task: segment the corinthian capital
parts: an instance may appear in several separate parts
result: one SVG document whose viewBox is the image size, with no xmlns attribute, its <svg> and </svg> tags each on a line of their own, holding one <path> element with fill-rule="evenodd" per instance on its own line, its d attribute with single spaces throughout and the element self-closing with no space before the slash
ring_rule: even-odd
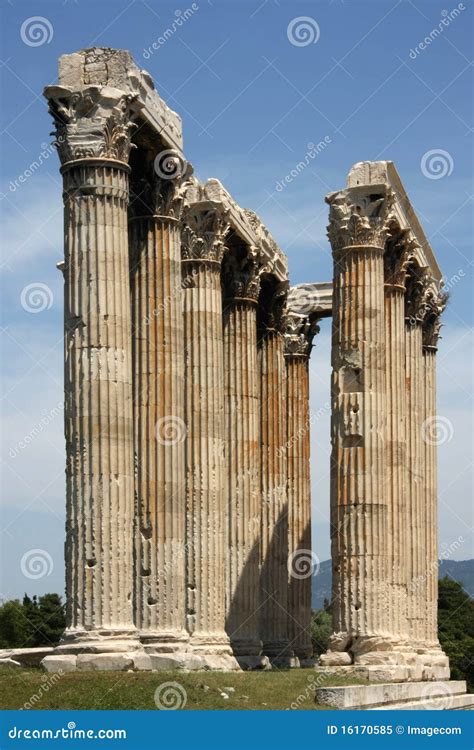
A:
<svg viewBox="0 0 474 750">
<path fill-rule="evenodd" d="M 440 290 L 432 290 L 427 296 L 425 314 L 422 325 L 422 341 L 424 350 L 432 350 L 436 351 L 440 334 L 441 325 L 441 316 L 447 304 L 449 294 Z"/>
<path fill-rule="evenodd" d="M 410 265 L 407 273 L 405 301 L 405 313 L 406 321 L 411 325 L 422 325 L 428 308 L 428 303 L 431 292 L 433 282 L 426 269 L 417 267 L 414 264 Z"/>
<path fill-rule="evenodd" d="M 226 216 L 207 204 L 193 204 L 186 209 L 183 216 L 182 237 L 182 258 L 186 261 L 193 261 L 221 263 L 224 252 L 224 237 L 229 227 Z"/>
<path fill-rule="evenodd" d="M 135 126 L 131 120 L 130 105 L 136 96 L 111 87 L 89 86 L 78 91 L 60 86 L 50 86 L 45 89 L 45 94 L 49 101 L 49 110 L 55 123 L 54 140 L 62 164 L 81 159 L 98 158 L 127 163 L 132 146 L 131 141 L 131 131 Z"/>
<path fill-rule="evenodd" d="M 399 287 L 403 290 L 404 289 L 408 268 L 414 257 L 415 249 L 418 245 L 411 231 L 408 229 L 401 230 L 394 226 L 390 231 L 390 236 L 387 241 L 384 254 L 384 271 L 385 285 L 393 287 Z"/>
<path fill-rule="evenodd" d="M 329 217 L 328 236 L 334 252 L 346 249 L 365 247 L 373 247 L 383 249 L 390 230 L 391 213 L 394 201 L 393 193 L 385 184 L 351 188 L 327 195 L 326 202 L 330 205 Z"/>
<path fill-rule="evenodd" d="M 317 323 L 317 319 L 311 316 L 301 315 L 291 312 L 289 312 L 286 318 L 286 329 L 284 338 L 285 342 L 285 356 L 309 357 L 312 347 L 313 338 L 318 333 L 320 329 Z"/>
<path fill-rule="evenodd" d="M 260 268 L 255 254 L 249 254 L 240 260 L 234 253 L 229 252 L 225 254 L 223 265 L 223 282 L 225 295 L 225 299 L 230 300 L 245 300 L 257 303 L 260 290 Z"/>
<path fill-rule="evenodd" d="M 136 217 L 151 216 L 158 216 L 164 218 L 180 219 L 184 209 L 186 191 L 191 183 L 193 170 L 191 165 L 185 161 L 179 152 L 170 150 L 166 151 L 167 167 L 166 171 L 158 161 L 164 151 L 157 155 L 155 159 L 140 170 L 139 167 L 132 172 L 130 187 L 131 198 L 130 205 L 132 215 Z"/>
</svg>

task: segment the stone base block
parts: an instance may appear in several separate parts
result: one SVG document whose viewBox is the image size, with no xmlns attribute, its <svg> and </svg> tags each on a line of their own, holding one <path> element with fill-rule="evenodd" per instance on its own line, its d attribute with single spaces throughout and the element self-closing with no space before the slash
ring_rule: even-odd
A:
<svg viewBox="0 0 474 750">
<path fill-rule="evenodd" d="M 0 659 L 10 659 L 19 663 L 23 667 L 39 667 L 42 661 L 46 656 L 55 652 L 55 649 L 51 647 L 41 647 L 37 648 L 0 649 Z"/>
<path fill-rule="evenodd" d="M 422 679 L 425 681 L 449 680 L 450 676 L 450 668 L 445 666 L 429 666 L 423 668 L 422 673 Z"/>
<path fill-rule="evenodd" d="M 352 659 L 351 655 L 347 652 L 343 651 L 327 651 L 326 653 L 321 655 L 319 659 L 320 665 L 324 667 L 329 666 L 347 666 L 352 664 Z"/>
<path fill-rule="evenodd" d="M 474 710 L 474 694 L 466 694 L 464 695 L 455 695 L 447 697 L 437 697 L 430 699 L 421 700 L 410 702 L 406 702 L 396 703 L 369 708 L 368 710 Z"/>
<path fill-rule="evenodd" d="M 76 630 L 70 629 L 65 631 L 60 643 L 54 650 L 54 654 L 64 653 L 77 654 L 94 653 L 99 654 L 142 651 L 143 649 L 138 637 L 138 631 L 135 629 L 126 630 L 120 629 L 109 629 L 88 631 L 84 630 Z"/>
<path fill-rule="evenodd" d="M 82 671 L 125 671 L 133 668 L 134 664 L 134 658 L 133 654 L 127 653 L 117 653 L 95 654 L 87 653 L 77 655 L 76 668 Z"/>
<path fill-rule="evenodd" d="M 50 673 L 61 672 L 61 673 L 66 672 L 75 671 L 76 669 L 77 655 L 71 655 L 63 654 L 61 655 L 53 655 L 47 656 L 42 660 L 41 667 Z"/>
<path fill-rule="evenodd" d="M 428 684 L 423 682 L 411 683 L 385 683 L 370 685 L 360 685 L 337 687 L 322 687 L 316 689 L 316 702 L 333 708 L 354 710 L 359 709 L 365 709 L 392 704 L 406 704 L 416 701 L 424 701 L 443 698 L 447 705 L 453 697 L 464 694 L 466 689 L 466 681 L 440 682 Z"/>
</svg>

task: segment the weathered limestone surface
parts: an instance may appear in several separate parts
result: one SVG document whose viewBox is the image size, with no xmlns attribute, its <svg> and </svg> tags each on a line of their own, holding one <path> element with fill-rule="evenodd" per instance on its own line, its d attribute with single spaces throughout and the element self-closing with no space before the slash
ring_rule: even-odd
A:
<svg viewBox="0 0 474 750">
<path fill-rule="evenodd" d="M 395 222 L 391 229 L 391 235 L 386 244 L 384 257 L 385 275 L 385 322 L 387 422 L 386 433 L 386 455 L 389 498 L 389 525 L 387 539 L 389 559 L 390 592 L 392 599 L 393 632 L 399 636 L 401 650 L 410 650 L 408 642 L 409 631 L 407 618 L 408 588 L 406 565 L 406 541 L 409 534 L 407 501 L 408 495 L 407 448 L 406 438 L 407 418 L 407 403 L 405 377 L 405 283 L 407 266 L 413 255 L 415 242 L 406 230 L 401 230 Z"/>
<path fill-rule="evenodd" d="M 132 610 L 132 531 L 134 486 L 130 290 L 128 279 L 127 209 L 129 196 L 130 115 L 127 98 L 117 91 L 80 92 L 74 95 L 59 93 L 55 86 L 47 91 L 54 120 L 64 183 L 65 263 L 65 421 L 67 464 L 67 519 L 66 530 L 67 628 L 60 650 L 95 648 L 96 643 L 103 650 L 132 649 L 139 646 Z"/>
<path fill-rule="evenodd" d="M 186 213 L 182 237 L 185 367 L 185 418 L 187 429 L 186 451 L 187 517 L 187 593 L 186 614 L 191 649 L 205 661 L 208 657 L 231 668 L 238 666 L 231 654 L 230 642 L 225 630 L 225 564 L 227 544 L 227 489 L 225 456 L 224 365 L 222 314 L 221 265 L 224 249 L 224 235 L 227 229 L 226 221 L 206 202 L 193 204 Z"/>
<path fill-rule="evenodd" d="M 185 559 L 186 555 L 184 450 L 186 435 L 184 416 L 184 363 L 183 344 L 184 326 L 182 301 L 180 222 L 187 176 L 169 174 L 160 176 L 154 172 L 149 159 L 137 166 L 137 177 L 133 184 L 130 226 L 135 438 L 136 494 L 135 538 L 136 544 L 135 596 L 135 621 L 148 651 L 172 652 L 184 648 L 188 638 L 185 626 Z"/>
<path fill-rule="evenodd" d="M 259 354 L 261 385 L 261 503 L 262 510 L 261 541 L 261 634 L 264 652 L 276 666 L 296 666 L 297 662 L 288 639 L 288 522 L 286 373 L 284 357 L 284 344 L 286 287 L 272 278 L 263 280 L 261 317 L 259 321 Z"/>
<path fill-rule="evenodd" d="M 371 663 L 371 653 L 375 652 L 378 663 L 383 663 L 393 647 L 390 635 L 391 619 L 388 558 L 386 545 L 389 523 L 384 434 L 386 419 L 386 403 L 383 252 L 388 233 L 388 225 L 393 198 L 384 184 L 371 188 L 352 188 L 329 196 L 330 214 L 329 234 L 334 256 L 333 324 L 332 335 L 332 406 L 331 513 L 332 535 L 334 631 L 330 641 L 330 651 L 320 659 L 323 665 L 333 664 L 332 652 L 351 652 L 356 663 Z"/>
<path fill-rule="evenodd" d="M 435 352 L 446 296 L 442 294 L 440 269 L 392 163 L 363 161 L 350 170 L 347 189 L 328 196 L 334 282 L 300 284 L 288 291 L 288 260 L 255 212 L 240 207 L 217 179 L 200 184 L 183 156 L 181 119 L 161 100 L 148 74 L 138 68 L 127 51 L 93 47 L 60 59 L 59 85 L 46 87 L 64 182 L 65 260 L 61 265 L 65 288 L 65 424 L 67 463 L 67 514 L 66 543 L 67 629 L 58 649 L 3 651 L 0 658 L 13 665 L 40 661 L 47 671 L 82 669 L 227 669 L 306 665 L 311 654 L 309 626 L 312 569 L 309 457 L 309 356 L 317 319 L 332 316 L 332 418 L 331 499 L 334 632 L 322 668 L 390 682 L 447 678 L 450 666 L 437 641 L 436 452 Z"/>
<path fill-rule="evenodd" d="M 285 349 L 287 392 L 287 441 L 286 446 L 287 466 L 288 518 L 288 635 L 291 646 L 302 665 L 311 658 L 313 651 L 311 639 L 311 592 L 314 563 L 311 545 L 311 504 L 310 449 L 309 380 L 309 361 L 313 337 L 319 330 L 314 317 L 288 312 L 285 336 Z"/>
<path fill-rule="evenodd" d="M 228 532 L 226 629 L 230 637 L 233 650 L 240 665 L 245 668 L 265 667 L 269 660 L 262 655 L 262 643 L 259 635 L 260 521 L 260 473 L 259 418 L 260 387 L 257 354 L 257 307 L 260 285 L 257 260 L 251 253 L 239 258 L 242 248 L 237 244 L 234 252 L 228 251 L 224 260 L 223 277 L 225 294 L 223 315 L 224 335 L 225 404 L 228 468 Z"/>
</svg>

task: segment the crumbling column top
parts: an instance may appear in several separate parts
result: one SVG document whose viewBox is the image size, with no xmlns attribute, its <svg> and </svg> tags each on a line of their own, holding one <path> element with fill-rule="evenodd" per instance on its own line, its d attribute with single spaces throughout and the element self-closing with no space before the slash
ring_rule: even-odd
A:
<svg viewBox="0 0 474 750">
<path fill-rule="evenodd" d="M 181 153 L 183 148 L 182 123 L 180 116 L 168 107 L 156 90 L 152 79 L 148 72 L 139 68 L 128 51 L 118 49 L 94 47 L 84 49 L 73 53 L 61 56 L 59 60 L 59 68 L 58 85 L 48 86 L 44 89 L 44 96 L 50 100 L 70 99 L 74 95 L 90 89 L 114 89 L 131 97 L 131 110 L 138 126 L 136 139 L 145 141 L 150 138 L 150 133 L 158 135 L 165 148 L 174 149 Z"/>
</svg>

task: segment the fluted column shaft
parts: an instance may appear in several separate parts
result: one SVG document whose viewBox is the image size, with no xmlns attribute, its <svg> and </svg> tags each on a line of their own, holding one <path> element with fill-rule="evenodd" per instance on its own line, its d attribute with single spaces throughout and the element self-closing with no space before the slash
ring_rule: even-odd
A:
<svg viewBox="0 0 474 750">
<path fill-rule="evenodd" d="M 437 515 L 437 440 L 433 433 L 433 424 L 436 420 L 436 348 L 432 346 L 423 347 L 422 361 L 424 389 L 424 419 L 422 431 L 424 442 L 424 506 L 426 535 L 425 548 L 426 598 L 424 614 L 424 631 L 423 638 L 426 645 L 432 648 L 439 648 L 437 620 L 438 586 Z"/>
<path fill-rule="evenodd" d="M 309 385 L 309 366 L 307 354 L 294 354 L 286 353 L 287 375 L 287 448 L 288 504 L 288 552 L 289 593 L 288 600 L 288 633 L 290 643 L 300 661 L 312 656 L 311 627 L 311 596 L 313 565 L 313 557 L 311 549 L 311 501 L 310 454 Z"/>
<path fill-rule="evenodd" d="M 409 533 L 407 549 L 408 564 L 407 569 L 408 597 L 408 622 L 410 637 L 413 643 L 420 645 L 423 640 L 423 636 L 426 600 L 426 581 L 424 533 L 426 521 L 424 510 L 424 446 L 422 438 L 422 429 L 424 410 L 422 340 L 421 320 L 417 318 L 409 318 L 406 327 L 406 382 L 408 422 L 407 427 L 408 503 L 408 525 Z"/>
<path fill-rule="evenodd" d="M 227 475 L 225 448 L 225 395 L 221 270 L 224 244 L 223 238 L 228 226 L 224 217 L 205 202 L 194 204 L 187 210 L 183 224 L 182 247 L 185 368 L 186 473 L 187 619 L 191 648 L 208 666 L 233 669 L 238 666 L 231 654 L 230 642 L 225 630 L 225 581 L 228 538 Z"/>
<path fill-rule="evenodd" d="M 184 384 L 183 321 L 181 279 L 181 244 L 177 218 L 169 216 L 149 215 L 133 218 L 130 225 L 133 344 L 136 489 L 136 573 L 135 618 L 143 640 L 149 651 L 172 650 L 188 639 L 185 628 L 185 489 L 184 444 L 186 433 L 184 418 Z"/>
<path fill-rule="evenodd" d="M 128 166 L 119 163 L 81 160 L 63 166 L 65 214 L 65 419 L 67 466 L 66 576 L 67 594 L 67 623 L 66 640 L 101 634 L 129 637 L 134 635 L 132 608 L 132 532 L 134 487 L 130 294 L 128 276 L 129 263 L 127 230 Z"/>
<path fill-rule="evenodd" d="M 259 411 L 260 386 L 257 353 L 256 299 L 242 298 L 226 300 L 224 308 L 224 358 L 226 427 L 228 466 L 228 525 L 229 533 L 227 567 L 227 610 L 226 627 L 236 656 L 260 655 L 262 647 L 259 632 L 260 524 L 260 488 Z"/>
<path fill-rule="evenodd" d="M 387 411 L 386 392 L 384 283 L 383 253 L 388 230 L 388 218 L 392 197 L 388 190 L 378 195 L 368 194 L 366 188 L 353 188 L 327 197 L 330 207 L 329 235 L 333 249 L 334 267 L 332 338 L 331 503 L 331 533 L 333 576 L 333 634 L 330 640 L 330 651 L 320 659 L 323 664 L 371 663 L 372 651 L 376 651 L 378 664 L 391 649 L 391 603 L 388 566 L 389 494 L 387 490 L 385 454 L 385 435 Z"/>
<path fill-rule="evenodd" d="M 286 445 L 287 439 L 286 390 L 286 375 L 283 334 L 277 329 L 267 329 L 259 344 L 259 355 L 261 379 L 261 496 L 262 510 L 261 541 L 261 634 L 264 652 L 276 665 L 284 664 L 294 656 L 288 640 L 288 510 Z"/>
<path fill-rule="evenodd" d="M 407 452 L 406 432 L 407 418 L 407 398 L 405 380 L 405 287 L 400 284 L 385 284 L 386 384 L 387 424 L 386 461 L 390 494 L 389 515 L 389 530 L 387 541 L 390 558 L 389 562 L 390 584 L 392 602 L 393 632 L 399 636 L 401 642 L 408 640 L 407 604 L 408 600 L 406 566 L 406 543 L 409 532 L 407 503 L 408 495 Z"/>
</svg>

